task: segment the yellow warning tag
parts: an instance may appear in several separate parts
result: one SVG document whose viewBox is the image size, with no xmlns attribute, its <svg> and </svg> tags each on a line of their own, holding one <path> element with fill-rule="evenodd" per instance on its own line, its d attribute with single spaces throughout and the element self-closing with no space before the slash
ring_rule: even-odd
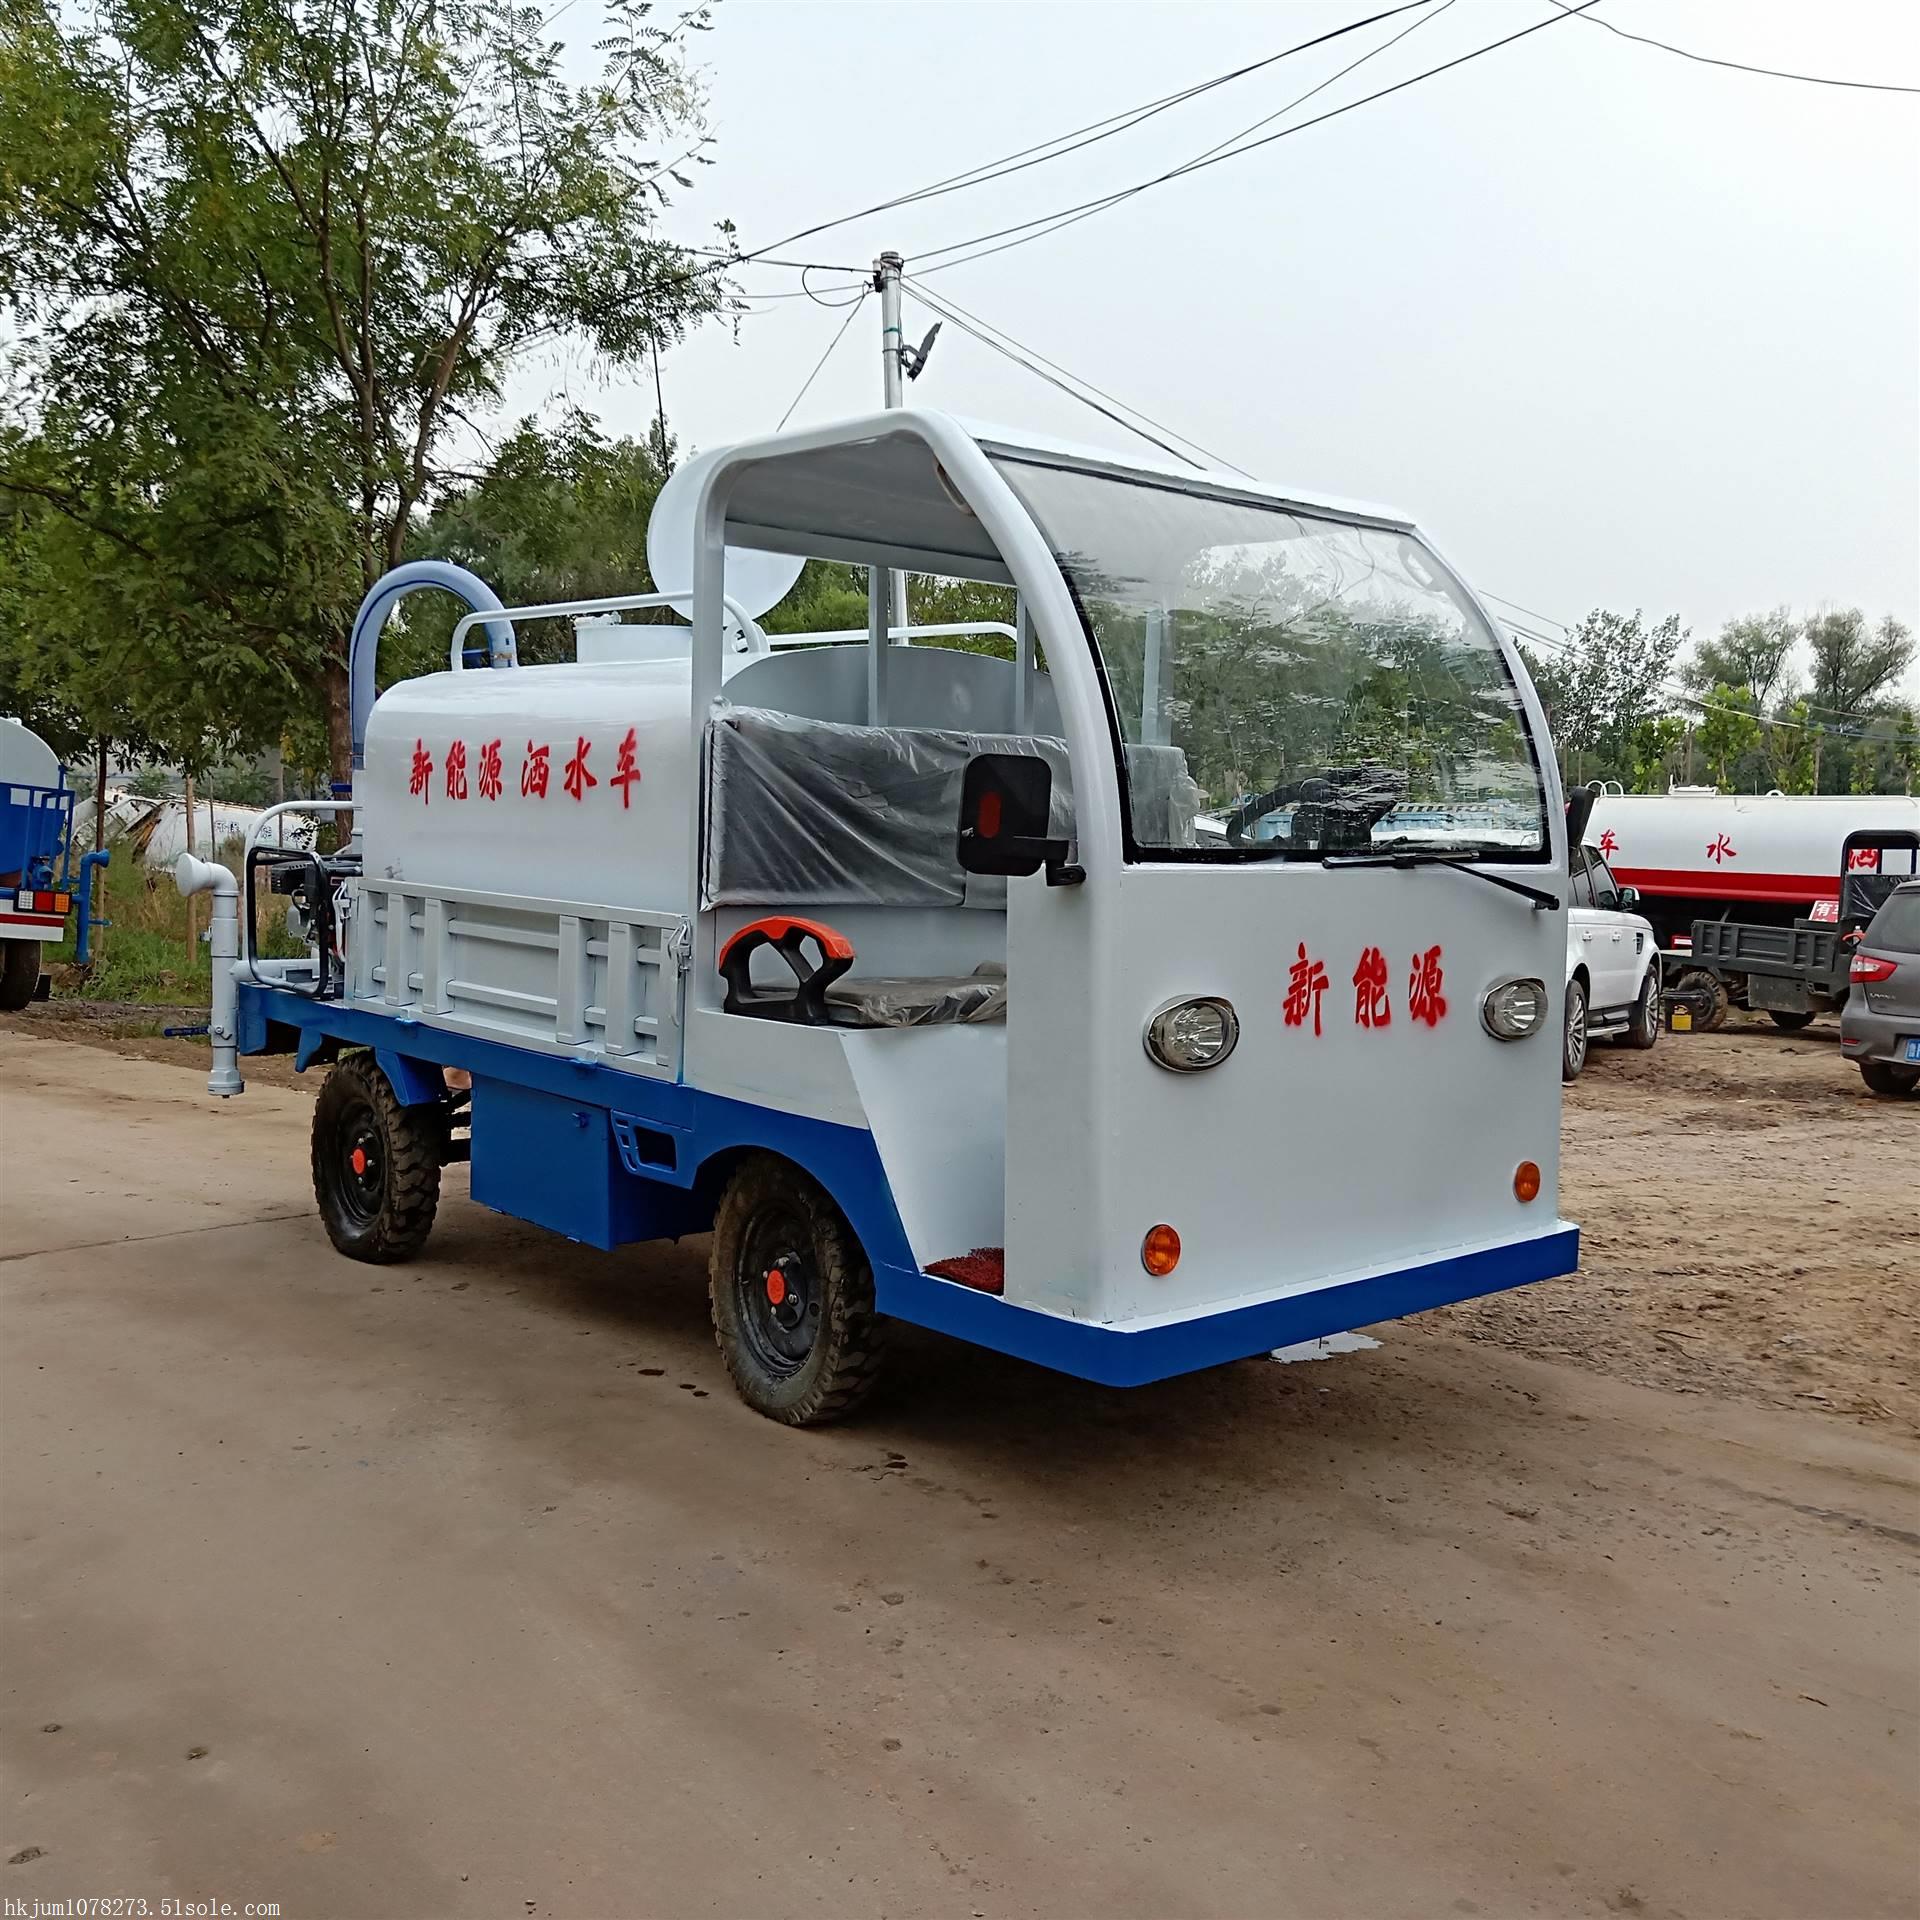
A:
<svg viewBox="0 0 1920 1920">
<path fill-rule="evenodd" d="M 1683 1009 L 1675 1009 L 1672 1016 L 1672 1026 L 1674 1031 L 1681 1032 L 1691 1031 L 1692 1026 L 1691 1013 Z"/>
</svg>

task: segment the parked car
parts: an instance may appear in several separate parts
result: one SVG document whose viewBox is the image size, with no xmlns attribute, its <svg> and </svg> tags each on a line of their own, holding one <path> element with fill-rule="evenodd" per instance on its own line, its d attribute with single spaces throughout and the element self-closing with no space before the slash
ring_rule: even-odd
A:
<svg viewBox="0 0 1920 1920">
<path fill-rule="evenodd" d="M 1590 1038 L 1604 1035 L 1643 1051 L 1655 1045 L 1660 1029 L 1658 950 L 1651 922 L 1636 911 L 1640 897 L 1634 888 L 1620 886 L 1598 849 L 1581 844 L 1572 849 L 1562 1053 L 1562 1080 L 1573 1081 L 1585 1066 Z"/>
<path fill-rule="evenodd" d="M 1873 1093 L 1893 1097 L 1914 1095 L 1920 1087 L 1920 881 L 1901 885 L 1885 901 L 1862 935 L 1850 963 L 1850 993 L 1841 1015 L 1842 1052 L 1859 1065 L 1865 1084 Z"/>
</svg>

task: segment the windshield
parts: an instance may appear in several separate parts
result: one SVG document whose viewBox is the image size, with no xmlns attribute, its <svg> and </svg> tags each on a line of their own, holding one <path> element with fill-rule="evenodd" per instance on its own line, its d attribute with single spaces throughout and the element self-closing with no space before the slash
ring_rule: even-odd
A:
<svg viewBox="0 0 1920 1920">
<path fill-rule="evenodd" d="M 1041 528 L 1074 592 L 1105 676 L 1120 744 L 1131 856 L 1282 858 L 1400 846 L 1456 856 L 1540 859 L 1548 849 L 1544 795 L 1517 688 L 1492 634 L 1444 568 L 1418 541 L 1402 533 L 1000 455 L 995 462 Z"/>
</svg>

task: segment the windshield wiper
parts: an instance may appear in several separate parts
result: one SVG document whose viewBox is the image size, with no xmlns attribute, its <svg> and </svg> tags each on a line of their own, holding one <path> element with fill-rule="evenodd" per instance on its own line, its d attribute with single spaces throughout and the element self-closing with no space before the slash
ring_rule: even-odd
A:
<svg viewBox="0 0 1920 1920">
<path fill-rule="evenodd" d="M 1403 869 L 1431 866 L 1445 867 L 1528 899 L 1536 911 L 1558 911 L 1561 904 L 1558 896 L 1487 871 L 1477 865 L 1469 858 L 1412 850 L 1385 850 L 1373 852 L 1322 856 L 1323 868 L 1362 867 L 1388 867 Z"/>
</svg>

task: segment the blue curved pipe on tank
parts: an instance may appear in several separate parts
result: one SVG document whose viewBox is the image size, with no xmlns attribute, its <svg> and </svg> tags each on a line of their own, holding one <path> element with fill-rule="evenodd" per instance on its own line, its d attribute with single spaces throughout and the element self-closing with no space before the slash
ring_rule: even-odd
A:
<svg viewBox="0 0 1920 1920">
<path fill-rule="evenodd" d="M 423 560 L 402 564 L 383 575 L 365 596 L 354 620 L 349 646 L 352 765 L 357 770 L 363 767 L 366 726 L 376 695 L 375 667 L 380 634 L 399 601 L 414 591 L 431 588 L 451 592 L 474 612 L 504 611 L 503 604 L 490 587 L 470 571 L 447 561 Z M 490 665 L 510 664 L 514 657 L 513 630 L 508 623 L 486 624 Z"/>
</svg>

